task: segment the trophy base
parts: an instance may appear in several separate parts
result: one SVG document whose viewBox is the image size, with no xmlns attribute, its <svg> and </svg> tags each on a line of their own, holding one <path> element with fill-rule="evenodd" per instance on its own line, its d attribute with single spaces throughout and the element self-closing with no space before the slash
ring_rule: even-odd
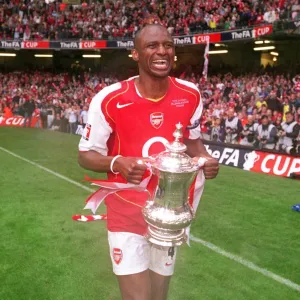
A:
<svg viewBox="0 0 300 300">
<path fill-rule="evenodd" d="M 149 227 L 148 225 L 148 231 L 145 236 L 148 241 L 153 244 L 160 247 L 167 247 L 180 246 L 183 244 L 187 241 L 187 237 L 185 231 L 185 229 L 175 230 L 166 230 L 157 228 L 150 225 Z"/>
</svg>

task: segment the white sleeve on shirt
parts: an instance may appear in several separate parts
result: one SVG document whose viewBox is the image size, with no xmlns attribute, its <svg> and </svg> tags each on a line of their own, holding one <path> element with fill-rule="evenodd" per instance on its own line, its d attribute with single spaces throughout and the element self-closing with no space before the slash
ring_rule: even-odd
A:
<svg viewBox="0 0 300 300">
<path fill-rule="evenodd" d="M 203 107 L 201 99 L 200 92 L 199 95 L 200 99 L 199 104 L 192 117 L 190 121 L 192 127 L 193 128 L 189 130 L 189 139 L 196 139 L 200 138 L 201 134 L 200 120 L 202 113 Z"/>
<path fill-rule="evenodd" d="M 113 130 L 109 124 L 106 120 L 101 108 L 102 101 L 111 93 L 120 88 L 122 84 L 118 83 L 111 86 L 105 88 L 98 93 L 92 100 L 89 107 L 88 114 L 87 124 L 85 128 L 81 139 L 79 145 L 79 151 L 86 151 L 93 150 L 101 154 L 106 156 L 108 151 L 107 142 Z"/>
<path fill-rule="evenodd" d="M 198 88 L 197 87 L 194 83 L 184 80 L 176 78 L 175 80 L 179 83 L 185 85 L 190 88 L 194 89 L 196 94 L 199 96 L 199 104 L 190 120 L 190 128 L 187 128 L 189 132 L 189 139 L 196 139 L 200 138 L 201 134 L 200 119 L 202 115 L 203 106 L 202 102 L 201 95 Z"/>
</svg>

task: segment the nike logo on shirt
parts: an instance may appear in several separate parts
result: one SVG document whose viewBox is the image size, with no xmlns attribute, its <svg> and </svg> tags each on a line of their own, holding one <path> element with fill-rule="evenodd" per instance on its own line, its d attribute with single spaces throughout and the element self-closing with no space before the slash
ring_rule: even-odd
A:
<svg viewBox="0 0 300 300">
<path fill-rule="evenodd" d="M 118 109 L 126 107 L 133 104 L 135 103 L 129 103 L 121 105 L 118 101 L 117 106 Z"/>
</svg>

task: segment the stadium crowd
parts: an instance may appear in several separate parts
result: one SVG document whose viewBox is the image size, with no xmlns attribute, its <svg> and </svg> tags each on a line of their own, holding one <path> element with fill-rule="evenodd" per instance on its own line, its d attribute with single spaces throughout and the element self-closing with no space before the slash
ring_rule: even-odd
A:
<svg viewBox="0 0 300 300">
<path fill-rule="evenodd" d="M 297 147 L 300 127 L 300 75 L 293 77 L 281 75 L 266 75 L 250 74 L 236 77 L 229 73 L 222 75 L 216 75 L 209 77 L 205 82 L 200 74 L 191 73 L 187 74 L 184 72 L 179 76 L 196 84 L 201 92 L 204 105 L 203 117 L 200 121 L 203 138 L 219 142 L 238 143 L 247 146 L 295 152 Z M 89 104 L 93 96 L 106 86 L 119 81 L 116 77 L 110 74 L 101 74 L 85 72 L 81 77 L 73 76 L 66 73 L 54 74 L 43 72 L 26 73 L 22 71 L 5 74 L 0 74 L 0 117 L 8 118 L 14 116 L 22 116 L 26 119 L 24 126 L 30 126 L 32 117 L 40 118 L 39 127 L 75 134 L 80 133 L 87 121 L 87 112 Z"/>
<path fill-rule="evenodd" d="M 270 0 L 266 1 L 254 0 L 243 1 L 239 0 L 182 0 L 178 1 L 170 0 L 161 1 L 155 0 L 146 0 L 136 1 L 132 0 L 102 1 L 83 0 L 80 5 L 67 5 L 59 1 L 21 0 L 0 0 L 0 39 L 30 40 L 38 40 L 47 39 L 54 40 L 63 39 L 67 40 L 74 39 L 107 39 L 132 38 L 145 21 L 150 22 L 159 22 L 168 28 L 168 31 L 174 35 L 183 35 L 212 30 L 226 30 L 266 23 L 272 23 L 280 19 L 291 19 L 296 20 L 300 18 L 300 0 Z"/>
</svg>

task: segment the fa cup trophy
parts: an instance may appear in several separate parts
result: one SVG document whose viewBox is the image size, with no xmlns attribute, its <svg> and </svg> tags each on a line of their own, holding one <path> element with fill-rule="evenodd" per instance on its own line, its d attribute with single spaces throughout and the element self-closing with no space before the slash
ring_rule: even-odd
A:
<svg viewBox="0 0 300 300">
<path fill-rule="evenodd" d="M 166 150 L 153 158 L 152 167 L 153 175 L 158 176 L 158 185 L 156 189 L 155 196 L 147 202 L 143 209 L 143 215 L 148 225 L 148 230 L 146 236 L 148 241 L 158 246 L 166 247 L 179 246 L 186 242 L 186 238 L 185 230 L 191 223 L 194 217 L 194 213 L 192 208 L 189 204 L 189 190 L 199 170 L 200 165 L 194 162 L 191 157 L 184 153 L 188 147 L 179 140 L 183 137 L 182 130 L 182 124 L 176 124 L 176 129 L 174 133 L 175 141 L 166 144 Z"/>
</svg>

